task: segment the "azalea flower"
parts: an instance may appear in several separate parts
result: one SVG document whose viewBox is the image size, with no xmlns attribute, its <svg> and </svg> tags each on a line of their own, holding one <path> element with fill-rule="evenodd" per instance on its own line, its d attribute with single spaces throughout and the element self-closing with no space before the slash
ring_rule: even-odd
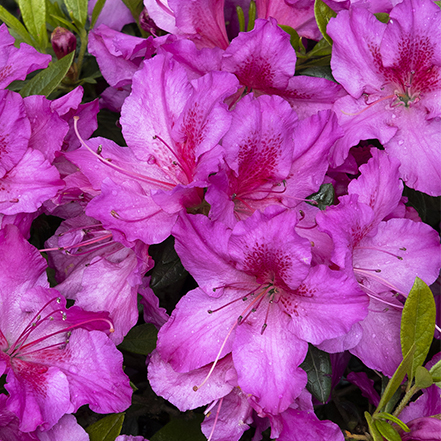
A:
<svg viewBox="0 0 441 441">
<path fill-rule="evenodd" d="M 39 428 L 46 431 L 53 427 L 63 415 L 72 413 L 86 403 L 97 413 L 121 412 L 130 405 L 132 392 L 128 379 L 122 371 L 122 357 L 106 334 L 113 329 L 107 313 L 87 312 L 76 306 L 67 309 L 65 299 L 56 290 L 49 288 L 45 272 L 46 262 L 36 249 L 24 240 L 15 226 L 7 225 L 0 233 L 0 375 L 6 374 L 5 389 L 10 393 L 5 407 L 19 419 L 18 429 L 23 432 L 31 432 Z"/>
<path fill-rule="evenodd" d="M 219 223 L 212 223 L 202 215 L 181 216 L 173 232 L 176 239 L 176 249 L 184 265 L 201 286 L 181 299 L 171 317 L 159 332 L 157 349 L 163 360 L 169 363 L 178 372 L 187 372 L 217 360 L 231 352 L 238 375 L 238 384 L 245 394 L 250 394 L 265 413 L 277 414 L 287 409 L 306 384 L 306 374 L 299 366 L 308 351 L 308 343 L 317 344 L 328 338 L 345 334 L 354 323 L 365 317 L 367 298 L 357 287 L 354 279 L 343 272 L 332 271 L 323 265 L 310 267 L 311 256 L 310 243 L 295 233 L 296 213 L 270 206 L 263 214 L 257 211 L 248 219 L 237 223 L 232 231 Z"/>
<path fill-rule="evenodd" d="M 408 186 L 434 196 L 441 195 L 441 112 L 439 95 L 441 91 L 441 60 L 439 46 L 441 35 L 441 10 L 432 0 L 405 0 L 391 9 L 389 22 L 385 24 L 377 20 L 375 16 L 364 8 L 352 6 L 349 11 L 341 11 L 336 18 L 330 20 L 327 31 L 334 40 L 331 63 L 334 78 L 351 94 L 335 102 L 334 109 L 345 132 L 345 136 L 336 143 L 333 160 L 335 165 L 341 164 L 347 155 L 349 149 L 363 139 L 378 138 L 389 154 L 400 161 L 400 176 Z"/>
</svg>

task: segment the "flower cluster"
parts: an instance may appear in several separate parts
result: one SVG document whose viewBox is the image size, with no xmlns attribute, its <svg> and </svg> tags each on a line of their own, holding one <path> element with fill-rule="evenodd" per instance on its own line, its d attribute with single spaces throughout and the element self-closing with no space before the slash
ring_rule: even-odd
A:
<svg viewBox="0 0 441 441">
<path fill-rule="evenodd" d="M 80 29 L 81 14 L 73 11 L 73 28 L 82 38 L 76 61 L 64 71 L 59 95 L 37 89 L 39 73 L 21 88 L 16 84 L 30 73 L 47 67 L 52 58 L 23 42 L 18 48 L 4 23 L 0 28 L 0 371 L 0 440 L 89 440 L 89 436 L 73 416 L 83 404 L 99 414 L 120 413 L 130 407 L 133 390 L 118 347 L 138 322 L 141 304 L 145 321 L 159 329 L 156 347 L 147 359 L 147 377 L 153 391 L 184 412 L 207 405 L 202 431 L 210 441 L 237 441 L 252 425 L 256 441 L 270 433 L 271 439 L 343 441 L 344 436 L 337 423 L 316 417 L 307 360 L 313 350 L 325 354 L 332 365 L 333 387 L 339 383 L 351 353 L 367 368 L 392 378 L 403 359 L 399 328 L 407 298 L 417 277 L 430 286 L 439 279 L 441 250 L 438 232 L 421 219 L 402 192 L 405 187 L 433 197 L 441 196 L 441 9 L 431 0 L 325 2 L 317 0 L 315 7 L 333 13 L 326 30 L 314 18 L 314 1 L 269 1 L 145 0 L 137 37 L 120 31 L 134 17 L 122 3 L 109 0 L 97 19 L 98 2 L 89 1 L 91 32 Z M 151 270 L 157 268 L 150 247 L 163 243 L 171 235 L 178 258 L 195 283 L 166 314 L 152 288 Z M 430 384 L 421 397 L 404 410 L 397 435 L 407 439 L 427 439 L 440 428 L 439 420 L 429 417 L 440 413 L 440 388 Z M 92 101 L 81 85 L 96 80 L 79 78 L 86 47 L 89 59 L 93 55 L 108 86 Z M 58 60 L 49 66 L 55 71 L 78 45 L 72 32 L 56 27 L 51 39 Z M 28 240 L 41 215 L 59 219 L 56 230 L 38 250 Z M 96 136 L 99 111 L 117 113 L 123 147 L 110 136 Z M 380 398 L 363 371 L 346 375 L 377 406 Z M 118 440 L 144 440 L 143 436 L 119 435 Z"/>
</svg>

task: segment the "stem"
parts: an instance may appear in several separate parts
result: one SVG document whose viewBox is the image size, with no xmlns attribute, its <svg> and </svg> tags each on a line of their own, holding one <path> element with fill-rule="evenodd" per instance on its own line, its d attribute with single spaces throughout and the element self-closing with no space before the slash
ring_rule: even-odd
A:
<svg viewBox="0 0 441 441">
<path fill-rule="evenodd" d="M 77 73 L 76 71 L 77 76 L 76 81 L 80 77 L 83 60 L 84 58 L 88 43 L 88 36 L 87 31 L 83 28 L 79 30 L 79 35 L 81 43 L 77 63 Z"/>
<path fill-rule="evenodd" d="M 398 417 L 398 416 L 407 404 L 411 398 L 419 389 L 416 385 L 415 383 L 406 393 L 405 395 L 394 412 L 393 415 Z"/>
</svg>

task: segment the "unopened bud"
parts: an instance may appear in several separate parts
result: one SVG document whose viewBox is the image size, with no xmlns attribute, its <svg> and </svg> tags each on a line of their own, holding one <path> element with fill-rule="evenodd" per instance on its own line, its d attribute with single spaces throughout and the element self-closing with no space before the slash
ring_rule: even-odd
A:
<svg viewBox="0 0 441 441">
<path fill-rule="evenodd" d="M 158 28 L 153 20 L 149 15 L 146 8 L 144 6 L 144 8 L 140 14 L 139 19 L 139 26 L 146 32 L 153 35 L 156 35 L 159 28 Z"/>
<path fill-rule="evenodd" d="M 57 27 L 51 34 L 51 43 L 57 59 L 61 59 L 62 58 L 76 49 L 76 38 L 74 34 L 70 31 L 66 29 L 61 27 Z"/>
</svg>

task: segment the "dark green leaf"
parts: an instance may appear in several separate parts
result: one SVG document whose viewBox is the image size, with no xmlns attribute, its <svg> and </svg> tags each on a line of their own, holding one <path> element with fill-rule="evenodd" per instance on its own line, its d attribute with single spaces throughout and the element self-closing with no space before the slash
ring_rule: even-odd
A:
<svg viewBox="0 0 441 441">
<path fill-rule="evenodd" d="M 327 40 L 323 38 L 323 39 L 318 42 L 314 47 L 312 50 L 307 53 L 308 57 L 322 57 L 331 55 L 332 51 L 332 47 Z"/>
<path fill-rule="evenodd" d="M 382 420 L 375 420 L 375 425 L 381 435 L 389 441 L 401 441 L 401 438 L 397 431 L 389 424 L 386 422 Z"/>
<path fill-rule="evenodd" d="M 437 386 L 441 388 L 441 360 L 440 360 L 433 366 L 432 367 L 429 372 L 432 376 L 434 383 L 438 385 Z"/>
<path fill-rule="evenodd" d="M 436 310 L 435 302 L 431 290 L 422 280 L 417 277 L 406 301 L 402 312 L 401 327 L 400 333 L 402 353 L 406 354 L 414 343 L 416 348 L 412 365 L 409 369 L 408 374 L 410 382 L 413 378 L 417 367 L 423 365 L 433 339 L 435 326 Z"/>
<path fill-rule="evenodd" d="M 47 96 L 58 86 L 65 76 L 71 66 L 75 53 L 74 51 L 58 61 L 50 63 L 49 67 L 39 73 L 21 89 L 20 94 L 23 97 L 34 95 L 43 95 Z"/>
<path fill-rule="evenodd" d="M 433 383 L 434 382 L 432 376 L 426 368 L 422 366 L 418 366 L 415 373 L 415 385 L 420 389 L 422 389 L 430 387 Z"/>
<path fill-rule="evenodd" d="M 105 4 L 106 0 L 98 0 L 95 5 L 93 9 L 92 16 L 91 24 L 91 28 L 93 28 L 94 27 L 99 16 Z"/>
<path fill-rule="evenodd" d="M 331 183 L 329 183 L 320 185 L 320 190 L 307 198 L 308 199 L 317 202 L 311 205 L 317 206 L 321 210 L 325 210 L 327 206 L 333 205 L 335 194 L 334 189 Z"/>
<path fill-rule="evenodd" d="M 120 434 L 125 414 L 123 413 L 109 415 L 101 419 L 87 428 L 86 427 L 86 431 L 89 435 L 91 441 L 114 441 Z"/>
<path fill-rule="evenodd" d="M 18 0 L 19 7 L 21 12 L 24 23 L 31 36 L 32 36 L 42 50 L 45 50 L 48 44 L 48 37 L 46 27 L 46 0 Z"/>
<path fill-rule="evenodd" d="M 371 415 L 366 411 L 364 415 L 368 424 L 370 433 L 373 439 L 373 441 L 383 441 L 383 439 L 377 428 L 375 424 L 375 421 L 373 420 Z"/>
<path fill-rule="evenodd" d="M 410 349 L 400 364 L 392 377 L 388 383 L 384 391 L 379 404 L 377 408 L 378 411 L 382 409 L 389 401 L 391 399 L 395 392 L 401 384 L 409 368 L 411 367 L 416 347 L 415 343 Z"/>
<path fill-rule="evenodd" d="M 410 430 L 407 425 L 398 418 L 395 416 L 389 413 L 383 412 L 381 412 L 375 415 L 375 419 L 381 418 L 389 420 L 395 423 L 401 427 L 405 432 L 410 432 Z"/>
<path fill-rule="evenodd" d="M 389 20 L 389 14 L 385 13 L 375 13 L 376 18 L 381 22 L 387 24 Z"/>
<path fill-rule="evenodd" d="M 289 26 L 281 25 L 278 26 L 284 30 L 284 31 L 290 35 L 290 41 L 291 45 L 295 50 L 296 52 L 305 53 L 305 48 L 303 44 L 302 39 L 297 32 L 297 31 Z"/>
<path fill-rule="evenodd" d="M 32 46 L 34 45 L 32 38 L 29 33 L 20 21 L 6 10 L 3 6 L 0 6 L 0 21 L 2 21 L 11 29 L 26 43 Z"/>
<path fill-rule="evenodd" d="M 70 16 L 76 23 L 79 28 L 84 28 L 87 20 L 87 14 L 88 0 L 64 0 L 65 5 Z"/>
<path fill-rule="evenodd" d="M 123 349 L 133 353 L 144 355 L 148 355 L 154 350 L 156 346 L 157 334 L 158 332 L 154 325 L 150 324 L 142 324 L 132 328 L 129 332 L 125 337 L 123 341 L 118 347 L 119 349 Z"/>
<path fill-rule="evenodd" d="M 315 17 L 318 27 L 324 38 L 332 46 L 332 40 L 330 36 L 326 32 L 327 25 L 332 17 L 336 17 L 337 14 L 325 3 L 321 0 L 315 0 L 314 9 L 314 13 Z"/>
<path fill-rule="evenodd" d="M 203 420 L 203 415 L 195 415 L 195 417 L 190 420 L 179 419 L 175 419 L 171 421 L 160 430 L 152 437 L 151 436 L 150 441 L 206 441 L 206 437 L 201 433 L 200 425 Z"/>
<path fill-rule="evenodd" d="M 307 373 L 308 379 L 307 388 L 309 392 L 321 402 L 324 403 L 328 400 L 331 392 L 331 385 L 332 367 L 329 354 L 321 350 L 310 344 L 309 347 L 308 352 L 303 363 L 299 366 Z"/>
<path fill-rule="evenodd" d="M 138 24 L 139 16 L 143 9 L 143 0 L 123 0 L 124 4 L 128 7 L 133 17 L 136 21 Z"/>
</svg>

